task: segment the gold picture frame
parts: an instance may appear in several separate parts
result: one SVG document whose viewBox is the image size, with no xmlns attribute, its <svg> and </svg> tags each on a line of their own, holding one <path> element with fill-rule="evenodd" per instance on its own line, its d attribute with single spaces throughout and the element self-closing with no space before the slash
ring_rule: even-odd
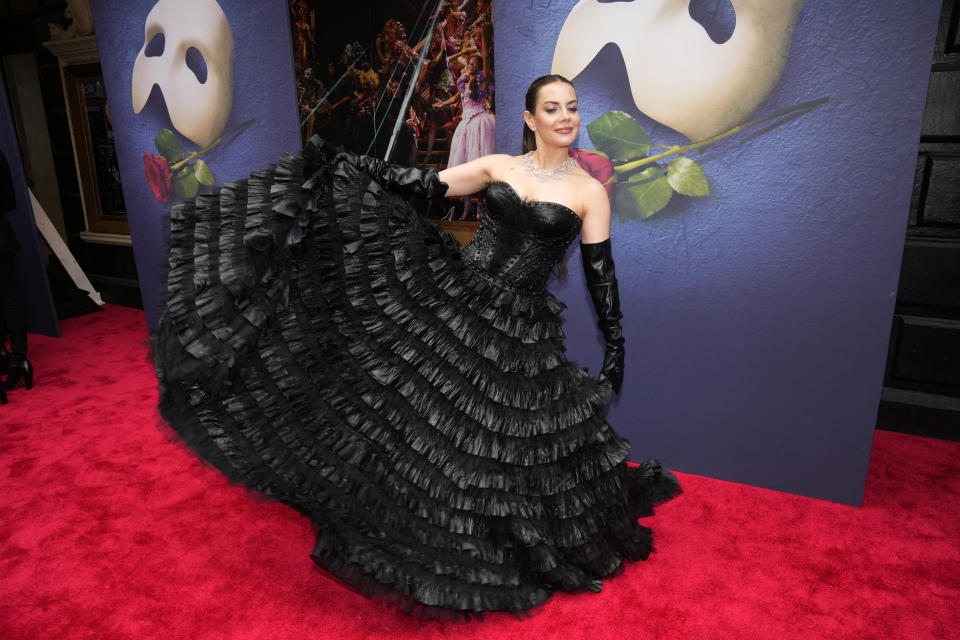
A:
<svg viewBox="0 0 960 640">
<path fill-rule="evenodd" d="M 59 61 L 65 101 L 86 228 L 81 237 L 88 241 L 103 242 L 102 238 L 117 237 L 109 244 L 125 244 L 129 242 L 129 226 L 124 203 L 103 80 L 95 36 L 48 42 L 44 45 L 57 56 Z"/>
</svg>

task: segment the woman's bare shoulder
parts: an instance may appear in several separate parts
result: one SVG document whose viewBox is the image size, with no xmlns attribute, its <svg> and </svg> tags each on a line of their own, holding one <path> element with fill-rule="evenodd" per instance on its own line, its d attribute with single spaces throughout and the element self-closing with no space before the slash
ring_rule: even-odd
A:
<svg viewBox="0 0 960 640">
<path fill-rule="evenodd" d="M 577 166 L 570 174 L 574 187 L 579 192 L 594 197 L 601 192 L 605 194 L 605 190 L 602 184 L 594 177 L 581 167 Z"/>
<path fill-rule="evenodd" d="M 608 216 L 610 211 L 609 197 L 606 189 L 600 181 L 582 169 L 573 176 L 577 179 L 577 190 L 578 192 L 583 214 L 588 217 L 591 212 L 606 211 Z"/>
<path fill-rule="evenodd" d="M 518 161 L 519 157 L 506 154 L 498 154 L 489 154 L 487 157 L 491 159 L 491 162 L 499 164 L 510 164 Z"/>
<path fill-rule="evenodd" d="M 492 175 L 500 176 L 511 168 L 517 165 L 519 161 L 518 157 L 507 154 L 491 154 L 483 156 L 487 161 L 488 172 Z"/>
</svg>

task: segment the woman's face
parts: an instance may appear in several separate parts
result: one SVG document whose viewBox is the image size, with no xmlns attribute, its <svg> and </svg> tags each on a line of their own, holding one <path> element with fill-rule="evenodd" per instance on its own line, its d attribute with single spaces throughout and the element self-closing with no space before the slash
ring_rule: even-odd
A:
<svg viewBox="0 0 960 640">
<path fill-rule="evenodd" d="M 577 137 L 580 125 L 580 117 L 576 92 L 572 85 L 562 82 L 553 82 L 540 88 L 536 100 L 534 113 L 524 112 L 525 123 L 536 133 L 539 142 L 556 146 L 569 146 Z"/>
<path fill-rule="evenodd" d="M 471 75 L 475 75 L 478 71 L 480 67 L 480 62 L 478 57 L 474 57 L 469 60 L 468 66 L 468 70 Z"/>
</svg>

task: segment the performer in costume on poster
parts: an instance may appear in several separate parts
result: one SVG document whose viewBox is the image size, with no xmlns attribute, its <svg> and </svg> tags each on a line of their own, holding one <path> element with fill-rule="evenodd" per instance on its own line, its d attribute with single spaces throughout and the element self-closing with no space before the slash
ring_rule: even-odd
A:
<svg viewBox="0 0 960 640">
<path fill-rule="evenodd" d="M 461 119 L 454 132 L 450 145 L 450 154 L 447 167 L 451 168 L 492 153 L 495 149 L 495 116 L 486 110 L 485 101 L 492 88 L 493 79 L 486 61 L 487 57 L 486 39 L 481 40 L 481 52 L 473 55 L 457 81 L 458 93 L 448 100 L 436 103 L 437 109 L 459 101 L 462 108 Z M 460 219 L 469 219 L 472 215 L 470 198 L 466 197 L 464 201 L 464 209 Z M 477 211 L 477 218 L 481 217 L 481 212 Z"/>
<path fill-rule="evenodd" d="M 285 155 L 277 165 L 172 209 L 168 295 L 155 346 L 163 415 L 186 442 L 235 481 L 296 508 L 312 519 L 318 535 L 312 559 L 332 574 L 365 593 L 384 598 L 418 615 L 470 615 L 492 610 L 522 612 L 542 604 L 554 591 L 595 591 L 628 560 L 646 559 L 652 548 L 651 531 L 637 520 L 680 491 L 675 478 L 656 461 L 626 467 L 629 444 L 604 421 L 604 407 L 623 382 L 625 358 L 606 189 L 568 156 L 580 124 L 576 92 L 564 77 L 538 78 L 527 91 L 523 156 L 489 155 L 442 170 L 403 167 L 336 149 L 314 137 L 301 158 Z M 598 379 L 566 357 L 560 314 L 564 306 L 544 286 L 578 235 L 587 283 L 606 345 Z M 460 247 L 414 207 L 417 197 L 466 196 L 484 190 L 489 207 L 472 242 Z"/>
<path fill-rule="evenodd" d="M 457 93 L 456 84 L 445 57 L 442 31 L 439 26 L 430 43 L 430 54 L 425 60 L 418 82 L 414 108 L 418 113 L 420 121 L 427 130 L 427 152 L 422 164 L 430 164 L 437 135 L 441 129 L 452 129 L 456 110 L 449 100 Z"/>
</svg>

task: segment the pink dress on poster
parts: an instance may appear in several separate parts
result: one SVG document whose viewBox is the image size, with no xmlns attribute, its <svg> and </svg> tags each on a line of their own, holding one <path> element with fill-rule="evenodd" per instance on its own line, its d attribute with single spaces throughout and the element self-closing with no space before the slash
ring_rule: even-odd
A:
<svg viewBox="0 0 960 640">
<path fill-rule="evenodd" d="M 451 143 L 448 167 L 456 166 L 482 156 L 494 153 L 495 147 L 495 116 L 484 109 L 483 102 L 492 86 L 485 91 L 478 88 L 475 95 L 471 97 L 468 77 L 464 75 L 456 82 L 462 105 L 462 118 L 454 132 Z M 478 85 L 482 84 L 483 80 L 482 72 L 479 72 Z"/>
</svg>

